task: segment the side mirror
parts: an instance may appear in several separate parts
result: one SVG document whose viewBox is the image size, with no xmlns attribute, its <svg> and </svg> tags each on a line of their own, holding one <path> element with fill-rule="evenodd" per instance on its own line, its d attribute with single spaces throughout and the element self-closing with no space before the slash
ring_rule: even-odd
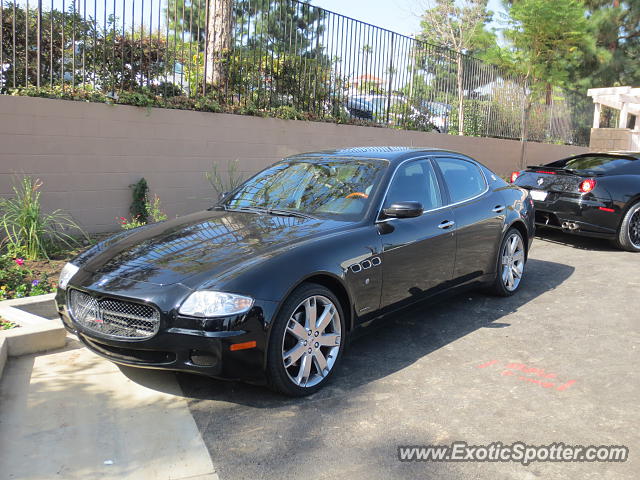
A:
<svg viewBox="0 0 640 480">
<path fill-rule="evenodd" d="M 398 202 L 393 204 L 389 207 L 383 210 L 383 214 L 388 218 L 409 218 L 421 216 L 423 212 L 423 207 L 421 203 L 412 201 L 407 201 L 405 202 Z"/>
<path fill-rule="evenodd" d="M 221 200 L 229 194 L 229 192 L 223 192 L 219 194 L 219 199 Z"/>
</svg>

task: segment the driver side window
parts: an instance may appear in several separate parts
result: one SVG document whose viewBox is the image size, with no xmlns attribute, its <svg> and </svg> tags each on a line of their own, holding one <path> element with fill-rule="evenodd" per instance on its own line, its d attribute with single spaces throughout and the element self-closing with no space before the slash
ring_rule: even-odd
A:
<svg viewBox="0 0 640 480">
<path fill-rule="evenodd" d="M 431 210 L 442 206 L 441 195 L 436 175 L 431 162 L 427 159 L 422 159 L 405 163 L 399 167 L 395 174 L 386 196 L 383 208 L 387 208 L 395 203 L 409 201 L 413 201 L 421 203 L 425 211 Z"/>
</svg>

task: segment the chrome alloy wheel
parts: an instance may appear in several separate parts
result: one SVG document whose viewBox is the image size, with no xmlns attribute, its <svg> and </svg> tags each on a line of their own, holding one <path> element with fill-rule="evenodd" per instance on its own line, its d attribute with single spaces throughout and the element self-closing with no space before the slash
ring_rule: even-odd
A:
<svg viewBox="0 0 640 480">
<path fill-rule="evenodd" d="M 501 260 L 502 272 L 501 277 L 506 290 L 512 292 L 517 289 L 524 272 L 525 258 L 524 245 L 521 236 L 516 233 L 512 233 L 507 239 L 504 244 L 501 255 Z"/>
<path fill-rule="evenodd" d="M 288 322 L 282 342 L 282 360 L 287 374 L 293 383 L 301 387 L 312 387 L 321 382 L 331 370 L 339 353 L 341 337 L 341 324 L 338 310 L 332 301 L 325 296 L 315 295 L 305 299 L 295 309 Z"/>
<path fill-rule="evenodd" d="M 634 212 L 629 220 L 628 227 L 629 239 L 635 248 L 640 248 L 640 207 L 637 207 L 635 212 Z"/>
</svg>

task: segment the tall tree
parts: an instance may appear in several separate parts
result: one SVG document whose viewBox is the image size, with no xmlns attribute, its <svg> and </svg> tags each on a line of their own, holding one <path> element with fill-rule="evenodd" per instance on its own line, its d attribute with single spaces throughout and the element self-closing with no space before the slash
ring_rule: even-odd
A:
<svg viewBox="0 0 640 480">
<path fill-rule="evenodd" d="M 232 30 L 233 8 L 233 0 L 209 0 L 208 17 L 208 25 L 205 52 L 205 65 L 206 79 L 207 83 L 215 85 L 221 85 L 225 83 L 227 70 L 226 58 L 232 47 Z"/>
<path fill-rule="evenodd" d="M 520 162 L 524 162 L 524 142 L 528 137 L 529 114 L 532 106 L 532 97 L 546 92 L 548 101 L 552 85 L 565 86 L 570 79 L 570 66 L 579 63 L 582 58 L 582 48 L 589 42 L 587 21 L 583 4 L 580 0 L 516 0 L 509 10 L 509 26 L 503 31 L 504 37 L 508 44 L 501 54 L 502 64 L 511 70 L 522 75 L 525 81 L 523 91 L 525 99 L 522 130 L 523 146 Z"/>
<path fill-rule="evenodd" d="M 581 89 L 593 87 L 603 87 L 615 85 L 640 85 L 640 64 L 635 60 L 640 49 L 640 2 L 636 0 L 584 0 L 587 12 L 590 34 L 595 40 L 595 46 L 586 53 L 584 62 L 572 72 L 574 81 Z"/>
<path fill-rule="evenodd" d="M 484 25 L 491 19 L 491 14 L 487 10 L 487 0 L 429 0 L 423 4 L 426 8 L 422 16 L 421 26 L 423 31 L 418 35 L 418 39 L 432 44 L 448 47 L 454 51 L 456 62 L 456 77 L 458 112 L 458 134 L 463 136 L 464 128 L 464 54 L 472 52 L 484 29 Z"/>
<path fill-rule="evenodd" d="M 278 53 L 285 52 L 301 55 L 313 56 L 313 52 L 320 37 L 325 32 L 322 20 L 326 18 L 325 11 L 309 4 L 307 0 L 300 2 L 293 0 L 230 0 L 233 22 L 236 27 L 233 32 L 233 40 L 250 48 L 260 48 L 266 51 Z M 218 4 L 220 0 L 168 0 L 165 15 L 171 30 L 185 33 L 198 40 L 204 49 L 207 28 L 207 14 L 219 9 Z"/>
<path fill-rule="evenodd" d="M 325 16 L 324 10 L 309 5 L 308 1 L 302 2 L 291 0 L 168 0 L 165 14 L 170 29 L 198 41 L 201 49 L 205 52 L 206 82 L 219 85 L 225 82 L 228 56 L 234 48 L 260 52 L 261 55 L 285 53 L 306 58 L 321 58 L 323 46 L 318 42 L 324 31 L 323 20 Z"/>
</svg>

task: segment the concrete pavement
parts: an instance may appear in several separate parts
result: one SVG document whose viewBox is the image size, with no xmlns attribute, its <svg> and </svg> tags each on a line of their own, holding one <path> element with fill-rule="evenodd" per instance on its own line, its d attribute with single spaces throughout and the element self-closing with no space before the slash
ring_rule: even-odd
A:
<svg viewBox="0 0 640 480">
<path fill-rule="evenodd" d="M 0 478 L 28 480 L 76 479 L 187 480 L 217 480 L 211 461 L 184 399 L 172 373 L 121 369 L 82 348 L 77 341 L 72 340 L 65 350 L 10 359 L 0 383 Z M 146 387 L 134 380 L 139 374 L 144 376 Z"/>
</svg>

